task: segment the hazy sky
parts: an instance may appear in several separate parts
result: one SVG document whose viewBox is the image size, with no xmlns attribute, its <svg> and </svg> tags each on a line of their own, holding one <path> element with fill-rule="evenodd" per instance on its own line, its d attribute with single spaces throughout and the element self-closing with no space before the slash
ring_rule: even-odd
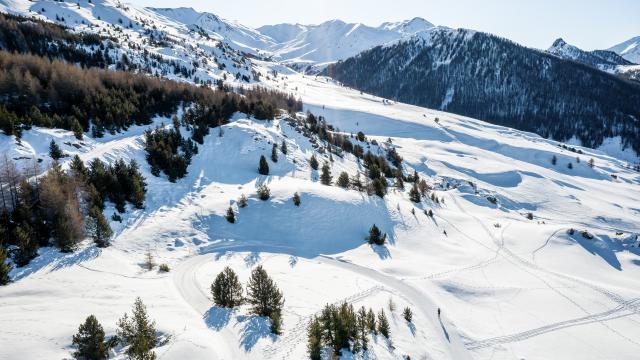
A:
<svg viewBox="0 0 640 360">
<path fill-rule="evenodd" d="M 137 5 L 164 7 L 174 7 L 185 6 L 214 13 L 226 19 L 235 20 L 252 27 L 283 22 L 313 24 L 336 18 L 349 22 L 360 22 L 370 25 L 378 25 L 385 21 L 395 21 L 417 17 L 422 17 L 437 25 L 468 28 L 497 34 L 528 46 L 546 49 L 558 37 L 585 49 L 607 48 L 635 36 L 640 36 L 640 0 L 356 0 L 211 0 L 207 1 L 179 0 L 126 0 Z"/>
</svg>

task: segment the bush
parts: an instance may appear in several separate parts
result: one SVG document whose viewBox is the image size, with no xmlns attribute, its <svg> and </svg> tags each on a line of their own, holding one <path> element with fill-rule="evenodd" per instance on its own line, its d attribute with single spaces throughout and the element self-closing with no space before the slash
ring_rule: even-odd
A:
<svg viewBox="0 0 640 360">
<path fill-rule="evenodd" d="M 227 212 L 225 216 L 226 220 L 230 223 L 235 223 L 235 214 L 233 208 L 230 206 L 227 210 Z"/>
<path fill-rule="evenodd" d="M 301 202 L 301 199 L 298 193 L 296 191 L 293 196 L 293 202 L 295 206 L 300 206 Z"/>
<path fill-rule="evenodd" d="M 247 195 L 242 194 L 238 200 L 238 207 L 241 208 L 245 208 L 248 204 L 248 200 L 246 196 Z"/>
<path fill-rule="evenodd" d="M 159 266 L 159 271 L 165 273 L 170 272 L 170 268 L 168 264 L 167 264 L 164 263 Z"/>
<path fill-rule="evenodd" d="M 260 185 L 257 190 L 258 195 L 261 200 L 265 201 L 269 199 L 271 195 L 269 187 L 265 184 L 264 183 Z"/>
<path fill-rule="evenodd" d="M 370 229 L 369 232 L 369 236 L 367 237 L 369 244 L 383 245 L 385 244 L 387 235 L 382 233 L 378 227 L 374 224 Z"/>
</svg>

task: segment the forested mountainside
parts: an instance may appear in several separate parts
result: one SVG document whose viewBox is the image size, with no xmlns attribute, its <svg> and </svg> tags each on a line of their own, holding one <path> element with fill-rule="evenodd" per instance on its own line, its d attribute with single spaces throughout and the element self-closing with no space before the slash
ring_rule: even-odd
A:
<svg viewBox="0 0 640 360">
<path fill-rule="evenodd" d="M 427 35 L 389 46 L 380 46 L 328 67 L 325 73 L 349 86 L 384 97 L 421 106 L 440 109 L 535 133 L 561 141 L 578 138 L 584 146 L 597 148 L 604 139 L 619 136 L 624 146 L 632 146 L 636 153 L 640 153 L 640 85 L 627 81 L 585 65 L 521 46 L 505 39 L 488 34 L 466 30 L 437 30 Z"/>
</svg>

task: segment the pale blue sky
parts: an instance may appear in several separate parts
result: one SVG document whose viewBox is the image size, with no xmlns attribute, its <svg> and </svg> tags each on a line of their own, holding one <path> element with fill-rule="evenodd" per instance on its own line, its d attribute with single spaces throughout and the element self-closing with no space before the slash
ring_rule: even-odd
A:
<svg viewBox="0 0 640 360">
<path fill-rule="evenodd" d="M 125 0 L 138 5 L 164 7 L 174 7 L 185 6 L 214 13 L 228 19 L 235 20 L 252 27 L 285 22 L 311 24 L 337 18 L 350 22 L 360 22 L 370 25 L 378 25 L 385 21 L 394 21 L 417 17 L 422 17 L 437 25 L 468 28 L 493 33 L 531 47 L 546 48 L 558 37 L 585 49 L 607 48 L 635 36 L 640 36 L 640 0 L 409 0 L 211 0 L 207 1 L 179 0 Z"/>
</svg>

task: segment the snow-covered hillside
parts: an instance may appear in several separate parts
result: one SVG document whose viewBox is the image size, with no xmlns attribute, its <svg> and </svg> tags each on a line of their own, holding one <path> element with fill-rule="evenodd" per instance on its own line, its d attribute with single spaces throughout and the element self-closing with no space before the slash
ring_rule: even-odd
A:
<svg viewBox="0 0 640 360">
<path fill-rule="evenodd" d="M 421 19 L 372 27 L 333 21 L 316 26 L 280 25 L 255 30 L 191 9 L 140 9 L 110 0 L 49 1 L 0 0 L 1 11 L 45 18 L 76 29 L 115 37 L 132 61 L 142 61 L 147 51 L 196 71 L 191 75 L 168 73 L 160 62 L 150 73 L 185 81 L 226 79 L 230 83 L 247 83 L 241 78 L 261 74 L 260 84 L 301 97 L 305 110 L 324 117 L 334 130 L 377 155 L 394 148 L 402 158 L 405 175 L 416 173 L 430 185 L 432 196 L 413 203 L 408 180 L 403 190 L 390 185 L 384 198 L 335 185 L 341 171 L 353 177 L 366 172 L 363 162 L 351 154 L 327 155 L 321 140 L 309 136 L 303 123 L 306 112 L 262 122 L 239 112 L 222 129 L 213 129 L 192 159 L 187 176 L 171 184 L 165 175 L 153 176 L 144 149 L 144 130 L 172 122 L 171 117 L 157 117 L 151 126 L 131 126 L 121 133 L 77 140 L 72 132 L 34 127 L 23 132 L 21 142 L 0 132 L 0 150 L 23 168 L 40 158 L 42 167 L 50 164 L 49 145 L 53 139 L 66 154 L 63 166 L 77 153 L 85 163 L 96 158 L 112 163 L 119 159 L 137 161 L 148 185 L 144 210 L 128 206 L 120 222 L 111 217 L 116 208 L 108 202 L 104 213 L 115 233 L 110 248 L 98 249 L 89 238 L 72 254 L 45 247 L 29 265 L 11 270 L 12 283 L 0 288 L 0 360 L 71 358 L 71 338 L 87 315 L 96 315 L 108 336 L 115 335 L 117 321 L 140 296 L 163 339 L 155 351 L 159 359 L 307 359 L 307 326 L 326 304 L 348 303 L 387 311 L 391 329 L 390 339 L 372 333 L 366 354 L 343 353 L 342 359 L 594 359 L 635 359 L 640 351 L 637 329 L 640 324 L 640 175 L 627 162 L 602 151 L 566 145 L 532 134 L 445 112 L 400 103 L 351 89 L 325 77 L 299 74 L 280 63 L 248 57 L 243 53 L 313 64 L 336 60 L 367 48 L 419 33 L 428 42 L 434 26 Z M 214 306 L 210 290 L 213 279 L 227 265 L 236 271 L 244 285 L 255 266 L 262 265 L 284 293 L 282 336 L 271 335 L 268 319 L 250 315 L 247 304 L 232 310 Z M 330 166 L 334 184 L 325 186 L 308 162 L 313 155 Z M 278 161 L 268 160 L 269 176 L 258 175 L 259 156 L 269 158 L 274 144 L 285 143 L 288 150 L 277 152 Z M 373 223 L 389 236 L 386 245 L 368 245 L 366 238 Z M 144 269 L 147 252 L 160 264 L 168 264 L 170 272 Z M 256 190 L 265 183 L 272 193 L 267 201 L 259 200 Z M 401 313 L 406 306 L 413 310 L 413 321 L 407 322 Z M 126 359 L 121 348 L 115 347 L 110 358 Z M 235 224 L 224 218 L 230 206 L 235 214 Z M 237 199 L 248 196 L 248 207 L 240 207 Z M 300 194 L 301 206 L 293 205 L 294 192 Z M 464 41 L 475 33 L 460 29 Z M 366 141 L 355 138 L 359 131 L 366 135 Z M 610 138 L 606 146 L 621 147 Z"/>
<path fill-rule="evenodd" d="M 626 59 L 637 64 L 640 63 L 640 36 L 638 36 L 621 43 L 612 47 L 608 50 L 612 51 L 622 56 Z"/>
<path fill-rule="evenodd" d="M 0 11 L 25 16 L 48 20 L 70 28 L 76 31 L 94 33 L 117 40 L 119 47 L 119 53 L 115 54 L 119 59 L 124 53 L 132 63 L 144 67 L 146 72 L 173 79 L 203 82 L 223 80 L 230 82 L 248 82 L 254 79 L 252 63 L 241 52 L 252 51 L 255 44 L 267 38 L 248 28 L 222 20 L 211 14 L 198 14 L 189 9 L 177 9 L 171 12 L 165 10 L 139 8 L 114 0 L 81 0 L 72 2 L 39 0 L 0 0 Z"/>
<path fill-rule="evenodd" d="M 405 159 L 405 171 L 426 178 L 441 202 L 411 203 L 407 191 L 390 190 L 385 199 L 321 184 L 308 163 L 314 145 L 284 119 L 262 122 L 238 114 L 221 135 L 210 134 L 189 168 L 189 175 L 175 184 L 151 175 L 142 146 L 141 127 L 98 140 L 88 138 L 78 150 L 71 133 L 34 129 L 26 132 L 20 147 L 4 136 L 3 147 L 27 157 L 47 158 L 45 144 L 54 137 L 69 154 L 79 153 L 85 161 L 97 157 L 110 161 L 120 158 L 137 159 L 148 182 L 147 209 L 128 212 L 122 223 L 111 222 L 117 234 L 111 247 L 100 251 L 88 243 L 77 253 L 63 254 L 47 249 L 29 267 L 13 270 L 14 283 L 0 289 L 0 319 L 1 359 L 69 357 L 71 336 L 88 313 L 96 315 L 112 335 L 116 320 L 130 307 L 136 295 L 142 297 L 167 342 L 156 350 L 161 359 L 305 358 L 307 322 L 324 304 L 344 301 L 381 309 L 392 299 L 401 310 L 405 305 L 414 309 L 414 322 L 407 325 L 398 310 L 390 314 L 393 348 L 382 337 L 374 338 L 369 358 L 487 359 L 542 358 L 633 359 L 640 347 L 633 335 L 637 326 L 640 268 L 638 208 L 640 174 L 627 169 L 623 162 L 586 148 L 581 157 L 537 136 L 441 112 L 391 102 L 336 85 L 327 79 L 307 77 L 278 68 L 282 74 L 268 85 L 300 94 L 307 108 L 348 134 L 362 131 L 384 147 L 394 146 Z M 235 269 L 243 282 L 256 264 L 263 264 L 285 294 L 283 336 L 270 335 L 267 323 L 248 315 L 245 307 L 230 312 L 213 306 L 208 290 L 214 276 L 226 265 Z M 271 166 L 270 177 L 257 175 L 258 156 L 269 154 L 272 144 L 285 141 L 290 151 Z M 350 154 L 331 163 L 334 179 L 341 170 L 353 175 L 363 168 Z M 364 239 L 374 222 L 390 236 L 387 246 L 368 246 Z M 173 270 L 166 274 L 141 269 L 147 250 Z M 267 182 L 273 198 L 263 202 L 255 196 L 256 185 Z M 230 205 L 237 211 L 237 223 L 229 224 L 223 216 Z M 248 208 L 238 209 L 237 200 L 244 193 L 250 198 Z M 290 200 L 294 192 L 301 193 L 302 205 L 296 208 Z M 436 216 L 430 218 L 422 211 L 432 209 Z M 582 238 L 582 230 L 593 235 L 593 239 Z M 444 311 L 440 320 L 435 309 Z M 368 144 L 375 153 L 380 147 Z M 593 157 L 593 169 L 586 163 Z"/>
<path fill-rule="evenodd" d="M 416 18 L 406 21 L 390 23 L 384 23 L 376 28 L 359 23 L 346 23 L 340 20 L 331 20 L 318 25 L 281 24 L 275 25 L 269 25 L 258 28 L 260 32 L 280 42 L 271 49 L 277 57 L 283 61 L 301 66 L 305 64 L 323 64 L 348 58 L 370 48 L 391 42 L 395 42 L 413 35 L 433 29 L 434 25 L 421 18 Z"/>
</svg>

